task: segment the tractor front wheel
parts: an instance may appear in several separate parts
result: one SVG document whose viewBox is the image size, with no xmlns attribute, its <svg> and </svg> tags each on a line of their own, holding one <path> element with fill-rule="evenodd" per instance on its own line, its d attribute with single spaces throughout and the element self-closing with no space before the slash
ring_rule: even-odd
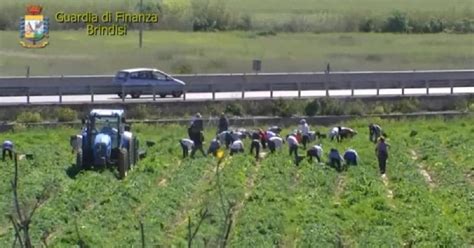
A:
<svg viewBox="0 0 474 248">
<path fill-rule="evenodd" d="M 119 179 L 122 179 L 126 177 L 129 168 L 129 164 L 128 151 L 125 149 L 121 149 L 119 150 L 118 159 L 118 165 Z"/>
</svg>

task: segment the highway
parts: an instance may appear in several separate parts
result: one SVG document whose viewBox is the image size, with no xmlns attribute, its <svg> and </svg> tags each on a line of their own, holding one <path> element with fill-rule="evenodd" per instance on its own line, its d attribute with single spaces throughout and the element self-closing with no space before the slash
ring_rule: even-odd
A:
<svg viewBox="0 0 474 248">
<path fill-rule="evenodd" d="M 61 98 L 63 103 L 78 104 L 91 103 L 91 95 L 65 95 Z M 38 104 L 59 103 L 59 96 L 55 95 L 53 96 L 30 96 L 30 104 Z M 26 96 L 16 96 L 14 97 L 0 97 L 0 105 L 13 105 L 26 104 Z M 116 95 L 94 95 L 94 103 L 121 103 L 123 100 Z M 212 92 L 206 93 L 186 93 L 186 101 L 199 101 L 212 100 Z M 242 98 L 241 92 L 218 92 L 214 94 L 216 100 L 233 100 Z M 261 99 L 270 98 L 270 91 L 253 91 L 251 92 L 245 92 L 245 99 Z M 298 98 L 298 91 L 273 91 L 273 98 Z M 402 89 L 380 89 L 378 97 L 395 96 L 402 95 Z M 326 91 L 316 91 L 301 91 L 301 98 L 320 97 L 325 97 Z M 405 96 L 411 96 L 426 95 L 426 88 L 413 88 L 411 89 L 405 89 Z M 334 97 L 351 97 L 351 90 L 329 90 L 329 96 Z M 362 90 L 354 90 L 354 97 L 363 96 L 376 96 L 376 89 L 366 89 Z M 450 88 L 429 88 L 429 95 L 445 95 L 450 94 Z M 456 87 L 452 90 L 454 94 L 474 94 L 474 87 Z M 142 102 L 153 101 L 152 95 L 144 95 L 137 99 L 126 98 L 124 102 Z M 160 98 L 157 96 L 155 101 L 164 102 L 179 102 L 184 100 L 183 97 L 179 98 Z"/>
<path fill-rule="evenodd" d="M 211 74 L 173 75 L 187 84 L 183 89 L 184 95 L 180 98 L 159 98 L 160 87 L 155 84 L 131 85 L 126 86 L 113 83 L 113 75 L 76 75 L 17 77 L 0 77 L 0 105 L 15 105 L 27 103 L 37 104 L 56 103 L 74 103 L 78 104 L 91 102 L 100 103 L 111 103 L 124 101 L 115 94 L 122 93 L 141 92 L 141 99 L 124 99 L 125 102 L 164 101 L 192 101 L 215 100 L 250 99 L 310 97 L 345 97 L 372 96 L 377 97 L 407 95 L 474 94 L 474 70 L 433 70 L 429 71 L 386 71 L 370 72 L 364 71 L 324 73 L 320 72 L 237 74 Z"/>
</svg>

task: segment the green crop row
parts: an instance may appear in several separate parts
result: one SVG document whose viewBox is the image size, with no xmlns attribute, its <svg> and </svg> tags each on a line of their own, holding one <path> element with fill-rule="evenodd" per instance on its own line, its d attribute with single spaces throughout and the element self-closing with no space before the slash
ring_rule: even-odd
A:
<svg viewBox="0 0 474 248">
<path fill-rule="evenodd" d="M 419 246 L 468 247 L 473 245 L 473 216 L 472 151 L 473 139 L 472 117 L 450 120 L 434 119 L 400 120 L 360 119 L 342 124 L 360 131 L 353 139 L 337 143 L 325 139 L 321 141 L 326 154 L 333 147 L 343 150 L 350 147 L 356 149 L 360 156 L 360 164 L 340 173 L 328 166 L 305 160 L 296 167 L 288 153 L 287 146 L 255 163 L 248 150 L 249 140 L 245 141 L 246 153 L 225 158 L 217 175 L 217 160 L 211 157 L 203 158 L 199 153 L 195 159 L 182 159 L 178 140 L 186 135 L 185 127 L 174 125 L 135 125 L 133 129 L 142 141 L 151 140 L 156 142 L 155 146 L 147 148 L 149 155 L 122 181 L 117 180 L 114 170 L 76 172 L 68 142 L 69 136 L 78 131 L 70 128 L 32 129 L 0 134 L 0 140 L 13 139 L 20 153 L 33 153 L 34 160 L 20 160 L 20 196 L 27 207 L 44 191 L 48 200 L 40 206 L 33 217 L 31 232 L 34 245 L 39 247 L 42 241 L 53 248 L 83 244 L 94 247 L 141 246 L 140 221 L 143 225 L 146 246 L 186 246 L 188 241 L 188 218 L 191 217 L 191 229 L 195 231 L 200 219 L 200 213 L 207 212 L 193 240 L 193 247 L 215 246 L 223 240 L 223 233 L 229 225 L 224 213 L 233 212 L 227 244 L 233 247 L 313 247 L 317 246 L 382 247 Z M 391 146 L 386 179 L 380 177 L 374 152 L 374 145 L 368 142 L 367 124 L 373 121 L 380 123 L 387 133 Z M 0 212 L 13 213 L 10 183 L 14 172 L 10 162 L 0 162 Z M 0 218 L 0 247 L 12 246 L 13 238 L 12 226 L 3 214 Z M 311 122 L 313 128 L 325 133 L 330 129 Z M 213 137 L 215 130 L 206 130 L 206 142 Z M 421 170 L 428 172 L 433 182 L 427 181 Z M 283 134 L 289 133 L 290 129 L 284 129 Z"/>
</svg>

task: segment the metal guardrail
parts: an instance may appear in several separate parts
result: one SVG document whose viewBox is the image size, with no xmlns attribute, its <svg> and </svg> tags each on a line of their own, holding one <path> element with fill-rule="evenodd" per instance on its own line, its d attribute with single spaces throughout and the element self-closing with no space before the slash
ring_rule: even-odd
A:
<svg viewBox="0 0 474 248">
<path fill-rule="evenodd" d="M 245 99 L 245 93 L 252 91 L 269 91 L 272 98 L 274 91 L 298 91 L 298 96 L 301 97 L 301 92 L 311 90 L 327 91 L 325 95 L 329 96 L 329 90 L 350 90 L 353 96 L 355 90 L 370 89 L 376 89 L 378 96 L 381 89 L 401 89 L 404 96 L 406 88 L 425 88 L 428 95 L 430 88 L 450 88 L 452 95 L 454 87 L 474 87 L 474 70 L 434 70 L 430 71 L 398 71 L 358 72 L 333 72 L 329 73 L 319 72 L 286 73 L 216 74 L 175 75 L 173 76 L 186 82 L 184 94 L 184 101 L 187 93 L 211 93 L 214 100 L 216 92 L 241 92 L 241 96 Z M 62 95 L 90 95 L 93 103 L 94 95 L 126 93 L 134 91 L 140 91 L 144 94 L 153 95 L 153 101 L 159 93 L 161 88 L 154 86 L 121 86 L 112 83 L 113 75 L 81 75 L 77 76 L 44 76 L 22 77 L 0 77 L 0 97 L 11 96 L 26 96 L 28 104 L 31 96 L 59 96 L 59 102 L 62 102 Z"/>
</svg>

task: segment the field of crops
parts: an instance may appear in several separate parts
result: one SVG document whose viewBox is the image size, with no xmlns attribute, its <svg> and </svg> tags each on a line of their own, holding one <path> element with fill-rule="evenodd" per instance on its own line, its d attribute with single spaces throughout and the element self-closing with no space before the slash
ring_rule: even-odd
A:
<svg viewBox="0 0 474 248">
<path fill-rule="evenodd" d="M 69 146 L 69 136 L 78 131 L 70 128 L 20 130 L 10 133 L 0 133 L 0 140 L 14 139 L 19 151 L 34 153 L 35 160 L 20 160 L 20 196 L 28 206 L 45 187 L 48 198 L 35 213 L 31 227 L 33 241 L 38 247 L 42 241 L 53 247 L 66 247 L 83 243 L 93 247 L 141 246 L 140 222 L 142 221 L 146 246 L 183 247 L 188 243 L 188 225 L 193 233 L 201 220 L 200 215 L 204 216 L 192 242 L 192 247 L 213 247 L 224 242 L 231 247 L 329 247 L 342 245 L 348 247 L 435 247 L 469 247 L 474 245 L 474 187 L 473 183 L 474 161 L 474 129 L 472 116 L 455 120 L 427 119 L 404 121 L 377 120 L 389 135 L 391 150 L 386 181 L 379 176 L 373 146 L 368 140 L 367 119 L 344 123 L 360 132 L 354 139 L 337 144 L 324 139 L 322 143 L 326 152 L 333 146 L 341 150 L 351 147 L 356 149 L 361 157 L 361 163 L 340 173 L 325 165 L 309 164 L 306 160 L 296 168 L 288 155 L 287 148 L 258 162 L 247 153 L 231 157 L 226 156 L 218 168 L 215 158 L 181 159 L 178 140 L 186 135 L 184 126 L 155 126 L 137 125 L 132 127 L 142 140 L 153 140 L 158 144 L 148 149 L 148 155 L 124 181 L 118 181 L 113 171 L 86 171 L 77 173 Z M 10 184 L 13 174 L 12 162 L 0 162 L 0 212 L 12 213 L 12 195 Z M 13 229 L 3 213 L 0 217 L 0 247 L 9 247 L 13 241 Z M 206 137 L 208 142 L 215 131 L 208 128 Z M 313 126 L 326 132 L 328 127 Z"/>
</svg>

